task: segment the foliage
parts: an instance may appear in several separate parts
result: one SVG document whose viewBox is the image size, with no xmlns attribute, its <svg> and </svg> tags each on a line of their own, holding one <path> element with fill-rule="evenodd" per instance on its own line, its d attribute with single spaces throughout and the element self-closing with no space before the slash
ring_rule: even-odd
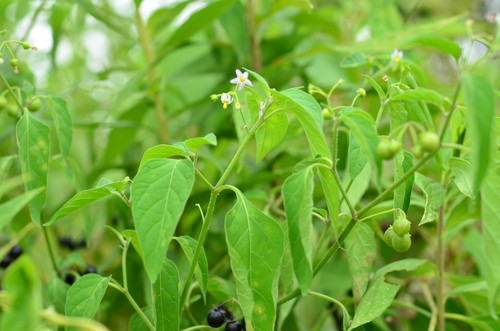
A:
<svg viewBox="0 0 500 331">
<path fill-rule="evenodd" d="M 466 1 L 424 3 L 401 1 L 248 0 L 170 1 L 154 8 L 151 0 L 119 1 L 115 0 L 37 1 L 3 0 L 0 4 L 0 326 L 1 330 L 210 330 L 209 323 L 228 330 L 423 330 L 498 330 L 500 306 L 500 244 L 499 83 L 500 19 L 493 13 L 479 13 Z"/>
</svg>

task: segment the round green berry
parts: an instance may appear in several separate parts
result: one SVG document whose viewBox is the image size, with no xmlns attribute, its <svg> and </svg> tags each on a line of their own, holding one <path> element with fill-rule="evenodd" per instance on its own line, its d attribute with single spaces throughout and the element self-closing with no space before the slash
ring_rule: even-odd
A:
<svg viewBox="0 0 500 331">
<path fill-rule="evenodd" d="M 394 230 L 392 226 L 391 226 L 385 231 L 383 239 L 385 243 L 390 247 L 392 247 L 392 239 L 397 235 Z"/>
<path fill-rule="evenodd" d="M 25 41 L 21 43 L 21 45 L 25 50 L 30 49 L 31 46 L 29 42 L 27 41 Z"/>
<path fill-rule="evenodd" d="M 437 150 L 439 148 L 440 144 L 439 136 L 436 133 L 428 131 L 428 132 L 421 133 L 419 139 L 419 145 L 421 145 L 424 152 L 433 152 Z"/>
<path fill-rule="evenodd" d="M 0 96 L 0 110 L 5 108 L 8 104 L 8 100 L 3 96 Z"/>
<path fill-rule="evenodd" d="M 16 105 L 15 105 L 12 104 L 7 106 L 7 113 L 10 117 L 15 118 L 19 117 L 18 116 L 18 109 Z"/>
<path fill-rule="evenodd" d="M 42 104 L 40 99 L 38 98 L 34 98 L 36 99 L 33 99 L 29 102 L 27 107 L 29 111 L 35 112 L 39 110 L 41 108 Z"/>
<path fill-rule="evenodd" d="M 332 114 L 331 113 L 327 108 L 323 108 L 322 111 L 322 116 L 324 120 L 330 120 L 332 118 Z"/>
<path fill-rule="evenodd" d="M 398 217 L 394 222 L 393 225 L 393 229 L 396 234 L 400 236 L 403 236 L 409 232 L 411 227 L 411 222 L 404 218 L 402 218 Z"/>
<path fill-rule="evenodd" d="M 396 234 L 395 235 L 392 239 L 392 247 L 398 252 L 404 252 L 408 250 L 411 246 L 411 237 L 409 233 L 407 233 L 403 236 L 400 236 Z"/>
<path fill-rule="evenodd" d="M 392 139 L 388 142 L 390 142 L 390 149 L 394 156 L 395 155 L 401 150 L 401 143 L 395 140 Z"/>
<path fill-rule="evenodd" d="M 16 58 L 12 58 L 10 61 L 10 65 L 13 67 L 17 67 L 19 64 L 19 60 Z"/>
<path fill-rule="evenodd" d="M 391 140 L 384 139 L 379 142 L 377 146 L 377 153 L 379 157 L 385 160 L 387 160 L 392 159 L 397 152 L 398 151 L 397 146 L 393 145 L 395 144 L 393 143 L 400 144 L 396 142 Z"/>
<path fill-rule="evenodd" d="M 423 152 L 422 146 L 418 145 L 415 145 L 412 149 L 412 151 L 413 155 L 417 158 L 421 158 L 424 154 L 424 150 Z"/>
</svg>

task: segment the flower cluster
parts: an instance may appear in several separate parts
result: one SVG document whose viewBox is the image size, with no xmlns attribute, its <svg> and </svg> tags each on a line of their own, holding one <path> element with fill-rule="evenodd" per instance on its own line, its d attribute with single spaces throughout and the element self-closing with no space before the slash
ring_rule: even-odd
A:
<svg viewBox="0 0 500 331">
<path fill-rule="evenodd" d="M 249 73 L 247 72 L 242 72 L 238 69 L 236 69 L 236 73 L 237 77 L 230 80 L 230 83 L 238 85 L 237 86 L 238 91 L 241 91 L 245 85 L 253 87 L 252 82 L 248 79 Z M 211 95 L 212 102 L 218 100 L 219 98 L 223 105 L 223 109 L 227 109 L 228 107 L 234 100 L 233 95 L 237 96 L 236 95 L 236 91 L 233 91 L 225 93 L 219 94 L 215 94 Z M 239 109 L 239 103 L 236 103 L 236 108 Z"/>
</svg>

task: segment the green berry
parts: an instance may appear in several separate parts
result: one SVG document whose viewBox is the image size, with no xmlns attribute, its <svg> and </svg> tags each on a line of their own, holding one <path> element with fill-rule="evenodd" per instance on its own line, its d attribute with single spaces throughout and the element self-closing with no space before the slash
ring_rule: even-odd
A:
<svg viewBox="0 0 500 331">
<path fill-rule="evenodd" d="M 41 108 L 42 104 L 40 99 L 38 98 L 34 98 L 36 99 L 33 99 L 29 102 L 27 107 L 29 111 L 35 112 L 39 110 Z"/>
<path fill-rule="evenodd" d="M 394 230 L 392 226 L 391 226 L 385 231 L 383 239 L 385 243 L 390 247 L 392 247 L 392 239 L 397 235 Z"/>
<path fill-rule="evenodd" d="M 331 113 L 327 108 L 323 108 L 322 111 L 322 115 L 324 120 L 330 120 L 332 118 L 332 114 Z"/>
<path fill-rule="evenodd" d="M 17 67 L 19 64 L 19 60 L 16 58 L 12 58 L 10 61 L 10 65 L 13 67 Z"/>
<path fill-rule="evenodd" d="M 5 108 L 8 104 L 8 100 L 3 96 L 0 96 L 0 110 Z"/>
<path fill-rule="evenodd" d="M 439 147 L 440 143 L 439 137 L 436 133 L 428 131 L 428 132 L 421 133 L 419 137 L 419 143 L 422 147 L 423 151 L 428 152 L 432 152 L 436 151 Z"/>
<path fill-rule="evenodd" d="M 9 116 L 13 118 L 17 118 L 18 116 L 18 109 L 16 105 L 12 105 L 12 104 L 7 107 L 7 112 Z"/>
<path fill-rule="evenodd" d="M 31 46 L 29 42 L 27 41 L 25 41 L 21 43 L 21 45 L 25 50 L 30 49 Z"/>
<path fill-rule="evenodd" d="M 411 246 L 411 237 L 409 233 L 407 233 L 403 236 L 400 236 L 396 234 L 395 235 L 392 239 L 392 247 L 398 252 L 404 252 L 408 250 Z"/>
<path fill-rule="evenodd" d="M 412 149 L 412 151 L 413 155 L 417 158 L 421 158 L 424 154 L 424 150 L 423 152 L 422 146 L 418 145 L 415 145 Z"/>
<path fill-rule="evenodd" d="M 411 222 L 404 218 L 397 217 L 393 224 L 393 229 L 396 234 L 400 236 L 403 236 L 409 232 L 411 227 Z"/>
<path fill-rule="evenodd" d="M 387 160 L 392 159 L 399 149 L 400 147 L 399 143 L 392 140 L 390 140 L 384 139 L 379 142 L 377 146 L 377 153 L 379 157 L 385 160 Z"/>
</svg>

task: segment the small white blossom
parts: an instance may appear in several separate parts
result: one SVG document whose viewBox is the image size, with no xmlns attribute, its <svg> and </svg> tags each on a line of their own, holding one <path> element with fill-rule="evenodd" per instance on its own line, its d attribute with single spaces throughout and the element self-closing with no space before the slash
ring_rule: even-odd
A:
<svg viewBox="0 0 500 331">
<path fill-rule="evenodd" d="M 222 93 L 221 97 L 221 101 L 223 104 L 223 108 L 226 109 L 227 109 L 228 105 L 232 103 L 233 99 L 233 97 L 228 93 Z"/>
<path fill-rule="evenodd" d="M 403 58 L 403 51 L 399 51 L 398 49 L 395 49 L 391 55 L 392 60 L 397 63 Z"/>
<path fill-rule="evenodd" d="M 248 72 L 246 72 L 242 73 L 239 69 L 236 69 L 236 73 L 237 77 L 232 79 L 230 82 L 230 83 L 239 85 L 238 86 L 238 90 L 242 90 L 245 85 L 252 86 L 253 86 L 252 82 L 248 79 Z"/>
</svg>

